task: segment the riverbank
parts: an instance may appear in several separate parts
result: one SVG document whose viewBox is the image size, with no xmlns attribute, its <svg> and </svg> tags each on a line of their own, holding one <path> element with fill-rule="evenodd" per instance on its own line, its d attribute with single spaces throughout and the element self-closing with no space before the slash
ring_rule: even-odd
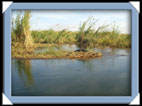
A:
<svg viewBox="0 0 142 106">
<path fill-rule="evenodd" d="M 21 54 L 17 54 L 16 52 L 16 55 L 12 55 L 12 58 L 21 59 L 87 59 L 92 58 L 101 57 L 104 55 L 102 53 L 90 52 L 68 52 L 66 51 L 62 52 L 64 51 L 60 51 L 55 54 L 50 54 L 46 53 L 48 54 L 44 53 L 38 54 L 31 53 Z"/>
<path fill-rule="evenodd" d="M 64 58 L 71 59 L 87 59 L 91 58 L 102 57 L 103 55 L 103 54 L 99 52 L 95 52 L 90 50 L 84 51 L 86 52 L 81 51 L 77 52 L 73 51 L 61 50 L 63 49 L 56 50 L 55 47 L 59 48 L 60 46 L 59 44 L 58 46 L 54 44 L 35 44 L 31 47 L 27 49 L 28 48 L 23 47 L 23 45 L 19 43 L 18 43 L 14 45 L 12 45 L 12 58 L 30 59 L 56 59 L 60 58 L 59 59 L 63 58 L 66 59 Z M 43 52 L 36 53 L 35 50 L 37 50 L 41 51 L 40 48 L 45 48 L 47 49 Z"/>
<path fill-rule="evenodd" d="M 74 53 L 69 53 L 65 55 L 61 56 L 50 55 L 46 54 L 48 55 L 45 54 L 45 55 L 40 54 L 42 55 L 33 55 L 35 54 L 29 55 L 29 54 L 22 56 L 23 55 L 12 56 L 12 58 L 19 59 L 87 59 L 92 58 L 101 57 L 104 55 L 101 53 L 94 53 L 96 52 L 92 53 L 88 52 L 89 53 L 76 53 L 72 52 Z"/>
</svg>

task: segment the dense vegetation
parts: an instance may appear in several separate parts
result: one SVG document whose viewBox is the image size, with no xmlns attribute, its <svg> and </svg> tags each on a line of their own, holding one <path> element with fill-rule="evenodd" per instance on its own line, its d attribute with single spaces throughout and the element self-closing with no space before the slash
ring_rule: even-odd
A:
<svg viewBox="0 0 142 106">
<path fill-rule="evenodd" d="M 93 47 L 98 46 L 106 46 L 122 48 L 130 48 L 131 46 L 131 36 L 127 34 L 121 34 L 114 32 L 100 32 L 95 34 L 92 32 L 88 34 L 87 33 L 83 39 L 83 36 L 85 35 L 79 34 L 81 32 L 71 32 L 66 30 L 60 31 L 48 30 L 46 31 L 32 31 L 31 34 L 35 43 L 51 43 L 62 44 L 69 43 L 67 44 L 80 43 L 81 45 L 92 46 L 90 47 L 95 46 Z"/>
<path fill-rule="evenodd" d="M 46 30 L 48 31 L 32 31 L 32 33 L 31 34 L 35 43 L 52 43 L 63 44 L 68 43 L 70 44 L 75 43 L 79 43 L 80 45 L 89 46 L 93 47 L 98 46 L 106 46 L 122 48 L 130 48 L 131 46 L 131 36 L 127 34 L 121 34 L 114 32 L 100 32 L 95 34 L 92 32 L 88 34 L 84 35 L 79 32 L 72 32 L 64 30 L 62 31 Z"/>
<path fill-rule="evenodd" d="M 97 20 L 93 19 L 95 18 L 90 17 L 84 22 L 80 25 L 79 31 L 75 32 L 73 32 L 63 29 L 65 30 L 59 31 L 54 31 L 53 29 L 41 31 L 34 30 L 30 32 L 30 28 L 29 23 L 30 14 L 28 10 L 24 13 L 24 17 L 21 19 L 20 14 L 18 14 L 16 19 L 15 22 L 15 27 L 12 27 L 12 41 L 15 42 L 21 41 L 25 42 L 25 45 L 31 45 L 32 41 L 32 40 L 36 43 L 50 43 L 63 44 L 67 43 L 71 44 L 72 43 L 76 43 L 80 45 L 87 46 L 107 46 L 123 48 L 130 48 L 131 46 L 131 36 L 127 34 L 120 34 L 118 30 L 117 26 L 114 25 L 110 28 L 113 30 L 109 31 L 107 27 L 111 25 L 104 25 L 99 27 L 95 29 L 94 27 L 97 26 Z M 30 37 L 30 33 L 32 37 L 32 39 Z"/>
<path fill-rule="evenodd" d="M 30 11 L 26 10 L 23 16 L 19 13 L 14 21 L 13 19 L 12 22 L 12 29 L 11 33 L 12 39 L 12 55 L 21 56 L 21 54 L 34 55 L 32 56 L 36 55 L 32 52 L 34 48 L 47 45 L 52 44 L 52 46 L 60 44 L 76 44 L 81 48 L 98 47 L 103 47 L 110 46 L 108 47 L 126 48 L 130 48 L 131 46 L 131 35 L 127 34 L 123 34 L 119 33 L 118 28 L 118 27 L 114 25 L 110 27 L 110 25 L 103 25 L 96 28 L 97 24 L 98 21 L 92 17 L 89 17 L 87 20 L 80 24 L 79 31 L 74 32 L 66 30 L 56 31 L 52 29 L 48 30 L 41 30 L 43 31 L 35 30 L 30 31 L 30 21 L 29 23 L 30 15 Z M 57 55 L 57 53 L 52 50 L 53 51 L 48 51 L 47 54 L 53 54 Z M 62 53 L 58 53 L 58 54 L 62 54 L 66 52 L 64 51 L 59 51 Z"/>
<path fill-rule="evenodd" d="M 18 13 L 16 19 L 14 20 L 12 20 L 12 33 L 11 31 L 12 39 L 12 44 L 16 43 L 14 42 L 20 42 L 18 43 L 23 44 L 21 45 L 27 49 L 33 45 L 32 36 L 31 38 L 30 24 L 29 26 L 30 22 L 29 23 L 30 15 L 30 11 L 26 10 L 24 13 L 24 15 L 22 18 L 21 15 L 22 14 Z"/>
</svg>

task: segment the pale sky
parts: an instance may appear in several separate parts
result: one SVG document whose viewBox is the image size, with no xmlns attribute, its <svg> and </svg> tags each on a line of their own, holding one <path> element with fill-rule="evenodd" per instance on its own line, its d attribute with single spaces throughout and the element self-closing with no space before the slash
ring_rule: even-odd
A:
<svg viewBox="0 0 142 106">
<path fill-rule="evenodd" d="M 96 28 L 100 26 L 106 24 L 104 25 L 108 24 L 110 25 L 115 23 L 119 28 L 120 33 L 126 33 L 130 34 L 131 32 L 131 12 L 128 10 L 31 10 L 31 18 L 30 20 L 31 30 L 49 30 L 47 29 L 59 30 L 66 29 L 72 31 L 78 31 L 80 24 L 81 23 L 88 19 L 89 16 L 91 16 L 98 20 L 96 24 Z M 17 11 L 15 10 L 16 11 L 12 11 L 12 18 L 15 18 L 16 16 Z"/>
</svg>

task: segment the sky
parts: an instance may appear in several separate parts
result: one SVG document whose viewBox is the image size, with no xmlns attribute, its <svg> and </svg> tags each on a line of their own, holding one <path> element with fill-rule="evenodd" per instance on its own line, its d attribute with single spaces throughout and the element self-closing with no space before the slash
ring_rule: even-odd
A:
<svg viewBox="0 0 142 106">
<path fill-rule="evenodd" d="M 50 29 L 57 30 L 61 30 L 66 29 L 72 31 L 78 31 L 79 29 L 80 24 L 87 20 L 89 18 L 87 17 L 92 17 L 98 20 L 96 24 L 95 28 L 97 28 L 102 25 L 106 25 L 110 24 L 109 29 L 113 29 L 110 27 L 115 24 L 115 25 L 119 27 L 120 34 L 121 33 L 125 33 L 130 34 L 131 32 L 131 12 L 128 10 L 31 10 L 30 27 L 31 30 L 46 30 Z M 13 11 L 12 12 L 12 18 L 15 18 L 17 13 L 17 11 L 15 10 Z"/>
</svg>

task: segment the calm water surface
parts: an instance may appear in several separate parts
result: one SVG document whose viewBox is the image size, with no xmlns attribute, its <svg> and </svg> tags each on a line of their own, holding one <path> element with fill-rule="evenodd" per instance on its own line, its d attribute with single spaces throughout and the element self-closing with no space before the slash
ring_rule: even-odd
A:
<svg viewBox="0 0 142 106">
<path fill-rule="evenodd" d="M 30 60 L 16 59 L 12 59 L 12 95 L 15 96 L 130 96 L 131 94 L 131 57 L 130 50 L 128 49 L 114 49 L 108 48 L 102 49 L 94 48 L 95 51 L 99 52 L 103 52 L 104 56 L 101 58 L 91 59 L 87 60 L 67 59 L 61 59 L 35 60 L 37 59 Z M 73 51 L 76 48 L 73 46 L 71 47 L 65 46 L 62 47 L 66 49 L 70 47 Z"/>
</svg>

